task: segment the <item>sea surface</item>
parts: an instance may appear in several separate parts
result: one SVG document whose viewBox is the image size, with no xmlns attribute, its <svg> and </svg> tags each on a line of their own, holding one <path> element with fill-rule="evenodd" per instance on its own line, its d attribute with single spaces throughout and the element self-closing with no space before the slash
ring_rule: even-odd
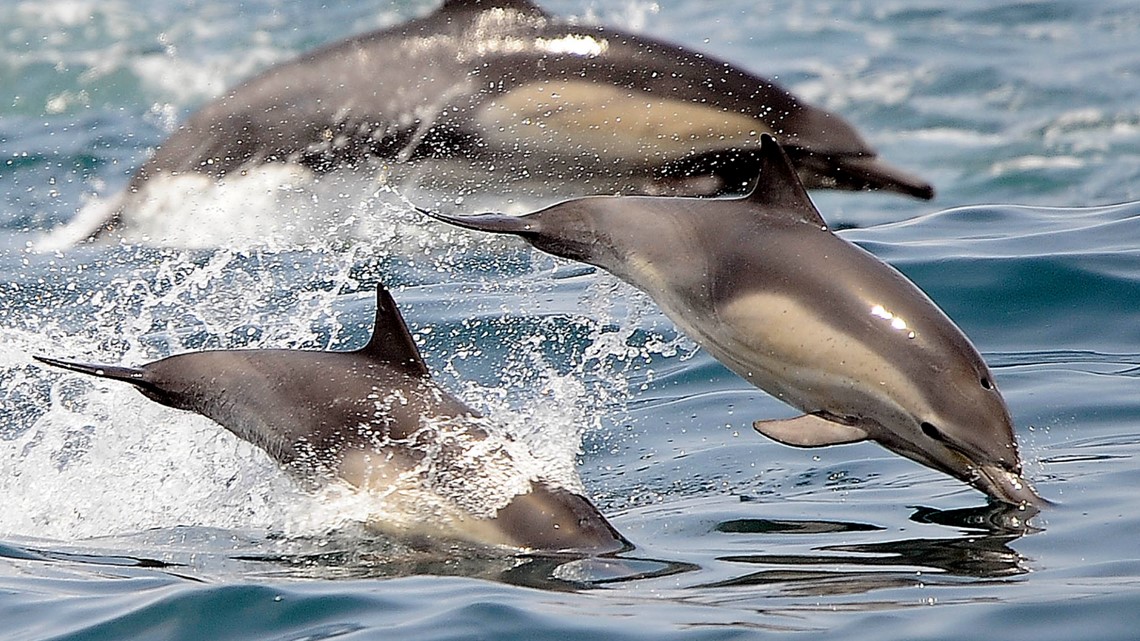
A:
<svg viewBox="0 0 1140 641">
<path fill-rule="evenodd" d="M 794 412 L 745 383 L 682 337 L 645 297 L 606 274 L 538 254 L 519 243 L 445 228 L 381 198 L 332 208 L 373 221 L 368 237 L 325 235 L 300 243 L 229 242 L 215 224 L 201 224 L 186 245 L 111 244 L 43 249 L 52 230 L 115 194 L 156 145 L 197 106 L 255 72 L 324 43 L 424 14 L 432 1 L 6 0 L 0 3 L 0 637 L 7 640 L 632 639 L 1055 640 L 1140 638 L 1140 46 L 1140 12 L 1131 0 L 982 1 L 546 0 L 544 7 L 561 16 L 620 27 L 695 47 L 777 80 L 804 98 L 849 118 L 888 161 L 933 181 L 939 195 L 929 203 L 886 194 L 814 193 L 832 226 L 916 280 L 968 334 L 989 362 L 1012 410 L 1029 475 L 1055 505 L 1026 522 L 954 480 L 867 444 L 809 450 L 787 448 L 754 434 L 751 421 Z M 301 490 L 262 453 L 204 418 L 157 406 L 125 386 L 47 370 L 32 355 L 139 364 L 171 353 L 214 347 L 352 348 L 366 340 L 376 281 L 389 285 L 439 382 L 488 414 L 504 418 L 550 464 L 576 467 L 588 493 L 637 548 L 612 559 L 542 558 L 388 541 L 352 526 L 359 507 L 346 498 Z M 171 193 L 169 216 L 190 216 L 192 194 Z M 244 201 L 234 204 L 234 216 L 275 216 Z"/>
</svg>

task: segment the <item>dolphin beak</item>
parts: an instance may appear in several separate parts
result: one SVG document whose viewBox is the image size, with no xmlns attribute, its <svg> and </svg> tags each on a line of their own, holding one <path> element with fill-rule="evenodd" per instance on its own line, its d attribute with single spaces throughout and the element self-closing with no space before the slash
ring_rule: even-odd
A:
<svg viewBox="0 0 1140 641">
<path fill-rule="evenodd" d="M 830 168 L 840 184 L 859 186 L 863 189 L 892 191 L 924 200 L 932 200 L 935 195 L 934 187 L 919 178 L 887 164 L 872 156 L 843 156 L 830 158 L 833 164 Z"/>
<path fill-rule="evenodd" d="M 537 231 L 536 225 L 524 217 L 490 213 L 464 216 L 454 216 L 431 211 L 419 207 L 415 207 L 417 211 L 433 219 L 463 228 L 494 233 L 501 233 L 524 234 Z"/>
<path fill-rule="evenodd" d="M 1016 506 L 1025 506 L 1035 509 L 1044 508 L 1052 503 L 1041 497 L 1022 474 L 1019 465 L 1014 469 L 1000 463 L 981 460 L 947 444 L 942 447 L 924 452 L 907 451 L 888 448 L 931 467 L 942 471 L 965 482 L 984 493 L 993 500 Z"/>
<path fill-rule="evenodd" d="M 967 480 L 975 487 L 995 499 L 1008 504 L 1026 506 L 1031 508 L 1038 509 L 1051 505 L 1051 502 L 1041 497 L 1022 475 L 994 465 L 973 466 L 973 477 Z"/>
<path fill-rule="evenodd" d="M 994 456 L 978 452 L 971 452 L 944 440 L 936 444 L 928 443 L 921 445 L 897 438 L 875 439 L 880 445 L 893 452 L 958 479 L 984 493 L 993 500 L 1014 506 L 1023 506 L 1037 510 L 1049 506 L 1051 502 L 1041 497 L 1023 475 L 1019 460 L 1015 466 Z"/>
</svg>

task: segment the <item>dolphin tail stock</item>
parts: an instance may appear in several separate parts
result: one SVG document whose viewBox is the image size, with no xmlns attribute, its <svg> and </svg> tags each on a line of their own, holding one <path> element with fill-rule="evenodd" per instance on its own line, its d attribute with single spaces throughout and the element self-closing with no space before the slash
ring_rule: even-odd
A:
<svg viewBox="0 0 1140 641">
<path fill-rule="evenodd" d="M 415 210 L 431 218 L 466 229 L 496 233 L 508 233 L 524 235 L 538 231 L 536 223 L 523 217 L 492 213 L 459 216 L 449 215 L 431 211 L 417 206 Z"/>
<path fill-rule="evenodd" d="M 137 385 L 144 385 L 144 370 L 137 368 L 83 363 L 41 356 L 32 356 L 35 360 L 54 367 L 98 377 L 123 381 Z"/>
</svg>

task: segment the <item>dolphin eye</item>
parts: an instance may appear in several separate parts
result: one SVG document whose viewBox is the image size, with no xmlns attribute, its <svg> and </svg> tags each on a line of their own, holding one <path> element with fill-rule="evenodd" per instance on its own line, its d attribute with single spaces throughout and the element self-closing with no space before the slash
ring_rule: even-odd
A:
<svg viewBox="0 0 1140 641">
<path fill-rule="evenodd" d="M 921 422 L 920 427 L 923 433 L 932 439 L 938 441 L 944 441 L 945 439 L 939 430 L 932 424 L 928 422 Z"/>
<path fill-rule="evenodd" d="M 988 390 L 993 390 L 993 385 L 991 381 L 988 377 L 983 376 L 980 380 L 980 383 L 983 389 Z"/>
</svg>

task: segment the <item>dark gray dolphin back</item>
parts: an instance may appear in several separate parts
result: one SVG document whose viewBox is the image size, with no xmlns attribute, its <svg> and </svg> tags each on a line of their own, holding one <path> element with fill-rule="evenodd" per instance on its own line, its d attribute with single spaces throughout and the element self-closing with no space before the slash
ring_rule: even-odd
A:
<svg viewBox="0 0 1140 641">
<path fill-rule="evenodd" d="M 361 355 L 380 363 L 385 363 L 405 371 L 409 376 L 430 378 L 430 373 L 417 347 L 411 334 L 390 293 L 383 287 L 377 287 L 376 310 L 372 334 L 365 346 L 353 353 Z"/>
<path fill-rule="evenodd" d="M 171 407 L 196 412 L 211 418 L 240 437 L 259 446 L 282 463 L 294 465 L 293 471 L 304 474 L 327 473 L 322 464 L 343 455 L 346 450 L 372 447 L 376 435 L 353 428 L 372 422 L 379 404 L 389 415 L 385 437 L 400 439 L 419 428 L 422 416 L 453 417 L 476 413 L 436 387 L 390 294 L 382 287 L 377 290 L 375 325 L 370 339 L 363 348 L 345 353 L 278 349 L 258 350 L 213 350 L 172 356 L 135 368 L 70 363 L 56 359 L 40 358 L 45 363 L 133 384 L 150 399 Z"/>
</svg>

